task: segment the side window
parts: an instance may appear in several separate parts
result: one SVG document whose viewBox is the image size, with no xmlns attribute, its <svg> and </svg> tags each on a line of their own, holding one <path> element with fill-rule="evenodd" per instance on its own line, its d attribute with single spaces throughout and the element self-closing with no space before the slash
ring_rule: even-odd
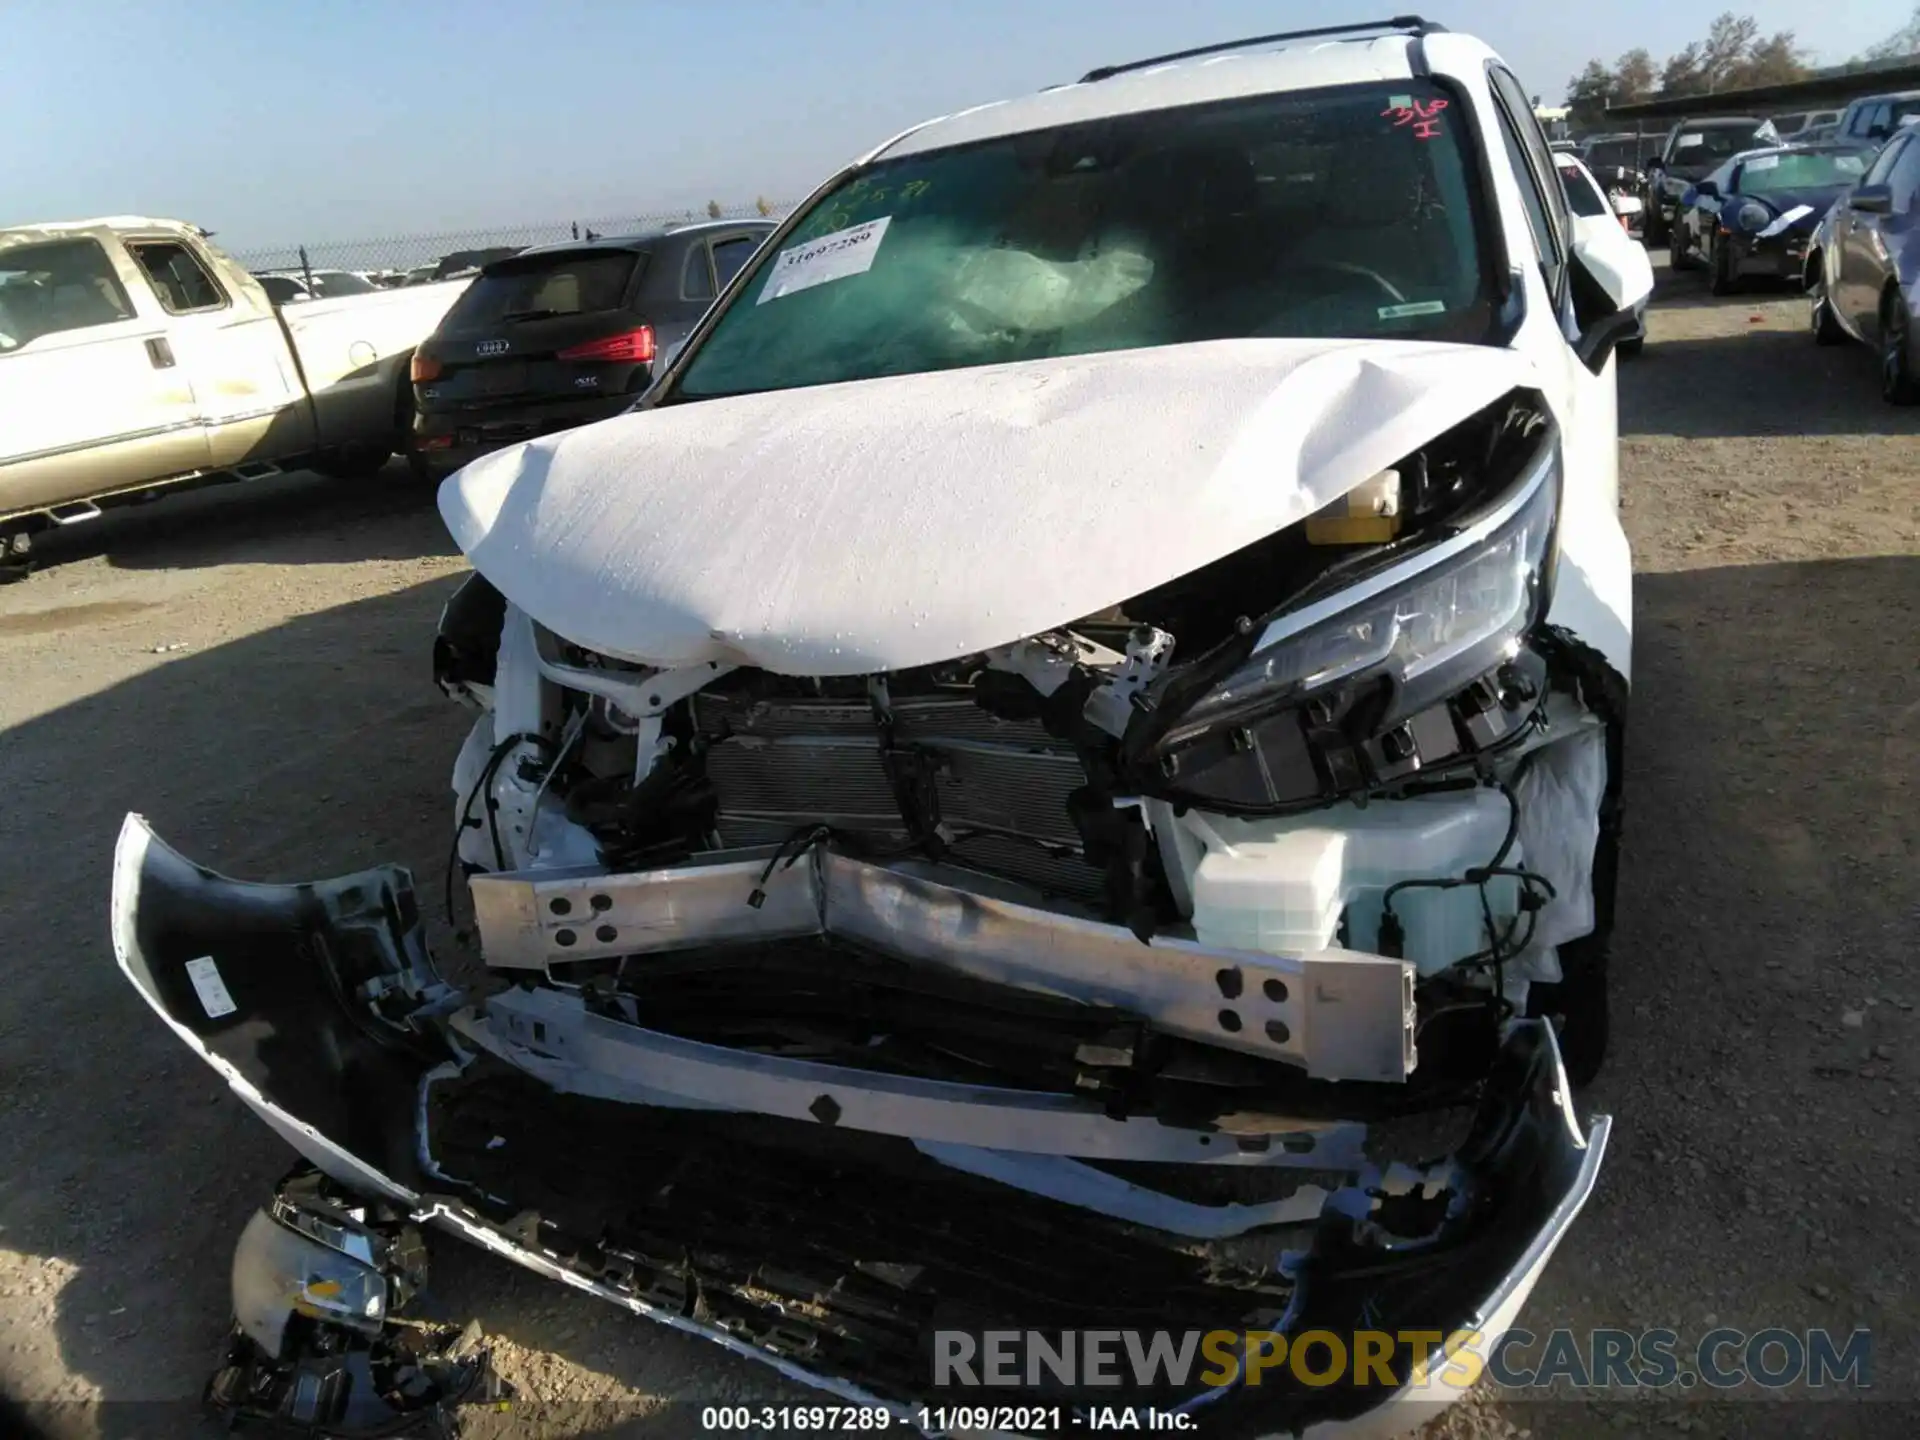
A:
<svg viewBox="0 0 1920 1440">
<path fill-rule="evenodd" d="M 196 255 L 185 245 L 172 241 L 137 241 L 128 243 L 128 248 L 158 294 L 164 309 L 175 315 L 222 308 L 228 303 L 224 294 Z"/>
<path fill-rule="evenodd" d="M 712 300 L 717 294 L 707 243 L 703 240 L 694 243 L 688 250 L 683 275 L 681 297 L 686 300 Z"/>
<path fill-rule="evenodd" d="M 1920 186 L 1920 144 L 1916 144 L 1911 138 L 1903 137 L 1892 167 L 1886 179 L 1892 193 L 1892 208 L 1894 213 L 1906 215 L 1913 211 L 1916 191 Z"/>
<path fill-rule="evenodd" d="M 1565 268 L 1566 253 L 1563 237 L 1571 228 L 1565 209 L 1565 198 L 1557 183 L 1545 184 L 1541 176 L 1553 174 L 1550 153 L 1517 82 L 1503 70 L 1492 69 L 1489 76 L 1496 95 L 1503 144 L 1521 196 L 1549 292 L 1558 297 Z"/>
<path fill-rule="evenodd" d="M 135 312 L 102 246 L 95 239 L 75 238 L 0 249 L 0 355 L 46 335 L 135 319 Z"/>
<path fill-rule="evenodd" d="M 724 288 L 746 263 L 758 246 L 757 237 L 745 236 L 720 241 L 711 246 L 718 288 Z"/>
<path fill-rule="evenodd" d="M 1863 179 L 1862 184 L 1874 185 L 1890 183 L 1889 176 L 1901 158 L 1904 151 L 1910 147 L 1910 138 L 1902 135 L 1889 142 L 1879 153 Z"/>
<path fill-rule="evenodd" d="M 1863 133 L 1869 137 L 1883 137 L 1891 133 L 1890 107 L 1884 102 L 1863 110 L 1862 121 Z"/>
</svg>

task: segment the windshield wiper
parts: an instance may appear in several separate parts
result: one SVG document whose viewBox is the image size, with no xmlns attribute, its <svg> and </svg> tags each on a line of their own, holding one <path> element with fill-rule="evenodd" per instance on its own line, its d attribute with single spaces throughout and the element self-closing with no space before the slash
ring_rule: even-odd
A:
<svg viewBox="0 0 1920 1440">
<path fill-rule="evenodd" d="M 501 316 L 502 322 L 509 322 L 557 317 L 564 312 L 549 308 L 509 312 Z"/>
</svg>

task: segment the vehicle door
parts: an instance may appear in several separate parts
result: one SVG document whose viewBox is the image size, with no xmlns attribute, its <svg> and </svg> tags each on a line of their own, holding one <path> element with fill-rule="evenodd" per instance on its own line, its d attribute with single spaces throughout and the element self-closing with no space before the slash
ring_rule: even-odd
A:
<svg viewBox="0 0 1920 1440">
<path fill-rule="evenodd" d="M 1877 335 L 1879 296 L 1891 266 L 1883 227 L 1893 216 L 1855 208 L 1853 202 L 1859 191 L 1890 184 L 1890 177 L 1915 142 L 1910 134 L 1901 134 L 1888 143 L 1875 158 L 1856 190 L 1842 199 L 1843 211 L 1836 222 L 1836 245 L 1839 251 L 1838 288 L 1833 300 L 1851 328 L 1863 336 Z"/>
<path fill-rule="evenodd" d="M 1607 577 L 1628 574 L 1627 542 L 1618 517 L 1618 474 L 1616 362 L 1611 356 L 1596 375 L 1573 349 L 1577 336 L 1572 269 L 1573 223 L 1547 147 L 1521 83 L 1499 64 L 1488 65 L 1496 123 L 1487 127 L 1491 166 L 1511 173 L 1525 219 L 1524 232 L 1508 225 L 1506 245 L 1516 267 L 1532 265 L 1528 310 L 1513 344 L 1537 366 L 1545 396 L 1561 428 L 1563 473 L 1560 566 L 1581 572 L 1581 583 L 1565 586 L 1567 595 L 1585 594 L 1582 634 L 1616 637 L 1622 643 L 1600 647 L 1625 657 L 1625 637 L 1631 630 L 1631 596 Z"/>
<path fill-rule="evenodd" d="M 217 268 L 181 234 L 123 234 L 124 245 L 164 308 L 180 361 L 193 379 L 213 467 L 224 467 L 252 458 L 270 459 L 304 453 L 312 447 L 313 427 L 303 384 L 274 308 L 259 284 L 232 265 Z"/>
<path fill-rule="evenodd" d="M 1879 271 L 1875 280 L 1870 282 L 1876 323 L 1881 313 L 1880 300 L 1888 284 L 1900 284 L 1909 303 L 1913 299 L 1916 262 L 1920 262 L 1920 137 L 1908 134 L 1885 181 L 1891 194 L 1889 213 L 1867 217 L 1877 221 Z"/>
<path fill-rule="evenodd" d="M 201 468 L 208 458 L 191 372 L 178 360 L 165 311 L 115 244 L 111 230 L 22 232 L 0 235 L 0 447 L 0 515 L 46 507 Z"/>
</svg>

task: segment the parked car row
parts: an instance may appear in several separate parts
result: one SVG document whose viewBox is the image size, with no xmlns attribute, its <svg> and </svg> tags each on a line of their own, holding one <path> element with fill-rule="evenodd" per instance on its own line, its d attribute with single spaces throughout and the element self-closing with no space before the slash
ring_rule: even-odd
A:
<svg viewBox="0 0 1920 1440">
<path fill-rule="evenodd" d="M 1819 345 L 1861 343 L 1878 352 L 1881 395 L 1892 404 L 1920 404 L 1920 355 L 1916 355 L 1916 304 L 1920 304 L 1920 92 L 1857 100 L 1832 130 L 1840 138 L 1780 141 L 1738 150 L 1679 190 L 1666 228 L 1669 263 L 1675 271 L 1706 269 L 1713 294 L 1729 294 L 1758 278 L 1802 286 L 1809 295 L 1811 332 Z M 1737 133 L 1748 121 L 1713 122 Z M 1820 134 L 1820 128 L 1805 124 L 1796 135 Z M 1575 163 L 1561 157 L 1563 178 Z"/>
</svg>

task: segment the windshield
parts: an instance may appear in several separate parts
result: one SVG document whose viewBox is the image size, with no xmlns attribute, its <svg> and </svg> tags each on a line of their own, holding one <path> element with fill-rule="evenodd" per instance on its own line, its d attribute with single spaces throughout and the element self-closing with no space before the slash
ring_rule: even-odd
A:
<svg viewBox="0 0 1920 1440">
<path fill-rule="evenodd" d="M 1476 202 L 1463 127 L 1446 92 L 1430 82 L 1402 81 L 1121 116 L 879 163 L 822 197 L 735 296 L 684 369 L 676 394 L 692 399 L 1072 354 L 1240 337 L 1407 336 L 1477 342 L 1491 326 L 1490 285 L 1478 252 Z"/>
<path fill-rule="evenodd" d="M 44 335 L 134 319 L 135 312 L 101 245 L 90 238 L 74 238 L 0 248 L 0 353 L 16 349 Z"/>
<path fill-rule="evenodd" d="M 372 293 L 376 287 L 360 276 L 348 271 L 314 272 L 314 284 L 317 294 L 323 298 L 331 298 Z"/>
<path fill-rule="evenodd" d="M 1679 165 L 1696 165 L 1710 158 L 1725 159 L 1769 138 L 1761 128 L 1739 125 L 1684 130 L 1677 139 L 1674 152 L 1674 162 Z"/>
<path fill-rule="evenodd" d="M 1576 216 L 1590 217 L 1610 214 L 1610 208 L 1603 196 L 1577 167 L 1570 165 L 1559 165 L 1558 169 L 1564 192 L 1570 208 Z"/>
<path fill-rule="evenodd" d="M 1759 195 L 1796 190 L 1849 186 L 1858 182 L 1865 169 L 1864 158 L 1857 152 L 1836 151 L 1817 153 L 1794 153 L 1757 156 L 1741 165 L 1736 189 L 1742 194 Z"/>
<path fill-rule="evenodd" d="M 520 320 L 603 312 L 620 308 L 643 255 L 631 250 L 569 251 L 521 258 L 490 267 L 479 276 L 451 308 L 442 327 L 444 333 Z"/>
<path fill-rule="evenodd" d="M 1597 172 L 1604 170 L 1622 168 L 1637 169 L 1646 151 L 1651 148 L 1652 141 L 1641 142 L 1630 140 L 1597 142 L 1589 146 L 1584 158 L 1589 167 Z"/>
</svg>

